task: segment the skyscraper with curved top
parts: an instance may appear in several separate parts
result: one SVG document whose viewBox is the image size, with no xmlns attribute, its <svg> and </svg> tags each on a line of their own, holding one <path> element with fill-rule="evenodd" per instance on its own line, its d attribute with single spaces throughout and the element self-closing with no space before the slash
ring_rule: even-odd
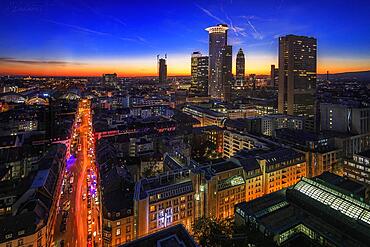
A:
<svg viewBox="0 0 370 247">
<path fill-rule="evenodd" d="M 236 81 L 235 86 L 238 87 L 243 87 L 245 83 L 245 57 L 242 48 L 240 48 L 237 54 L 236 61 Z"/>
<path fill-rule="evenodd" d="M 209 78 L 208 93 L 211 97 L 223 99 L 224 95 L 224 87 L 223 78 L 225 78 L 223 75 L 223 70 L 224 66 L 223 61 L 226 59 L 223 59 L 224 55 L 225 48 L 227 45 L 227 32 L 229 28 L 226 24 L 218 24 L 218 25 L 206 28 L 205 30 L 209 32 Z"/>
</svg>

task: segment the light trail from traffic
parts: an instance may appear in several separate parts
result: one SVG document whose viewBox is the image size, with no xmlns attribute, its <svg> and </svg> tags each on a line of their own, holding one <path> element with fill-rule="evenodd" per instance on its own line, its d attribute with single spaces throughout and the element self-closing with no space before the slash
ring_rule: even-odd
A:
<svg viewBox="0 0 370 247">
<path fill-rule="evenodd" d="M 97 174 L 97 170 L 95 166 L 95 155 L 94 142 L 91 121 L 92 123 L 90 104 L 89 100 L 83 100 L 79 102 L 76 118 L 76 123 L 73 125 L 71 145 L 71 156 L 68 160 L 66 166 L 63 190 L 60 202 L 59 212 L 55 232 L 55 246 L 101 246 L 101 236 L 99 211 L 99 201 L 92 200 L 91 196 L 86 196 L 91 189 L 91 186 L 94 185 L 95 193 L 99 193 L 98 188 L 98 183 L 96 175 L 93 183 L 87 182 L 88 172 Z M 93 196 L 95 197 L 99 198 L 98 194 Z M 90 203 L 90 208 L 87 207 Z"/>
</svg>

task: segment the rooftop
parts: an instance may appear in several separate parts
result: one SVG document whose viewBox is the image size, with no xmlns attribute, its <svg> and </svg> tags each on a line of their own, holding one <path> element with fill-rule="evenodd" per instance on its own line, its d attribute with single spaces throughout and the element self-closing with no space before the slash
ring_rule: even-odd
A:
<svg viewBox="0 0 370 247">
<path fill-rule="evenodd" d="M 327 173 L 323 175 L 312 179 L 304 178 L 294 186 L 262 197 L 248 202 L 244 202 L 237 205 L 237 213 L 242 217 L 252 217 L 258 225 L 263 226 L 270 234 L 279 236 L 278 241 L 285 241 L 292 238 L 301 231 L 299 227 L 307 228 L 323 237 L 335 246 L 366 246 L 370 238 L 370 206 L 357 197 L 351 195 L 351 192 L 336 186 L 341 185 L 340 179 Z M 284 234 L 293 228 L 297 229 L 294 234 L 290 234 L 287 238 L 283 238 Z"/>
<path fill-rule="evenodd" d="M 128 243 L 120 247 L 196 247 L 196 244 L 183 225 L 179 224 L 178 225 L 172 226 L 155 233 L 149 235 L 138 239 Z"/>
</svg>

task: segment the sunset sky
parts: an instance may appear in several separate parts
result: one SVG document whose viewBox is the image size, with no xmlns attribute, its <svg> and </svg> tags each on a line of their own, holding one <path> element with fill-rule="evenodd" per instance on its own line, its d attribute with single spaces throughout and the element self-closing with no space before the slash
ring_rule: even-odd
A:
<svg viewBox="0 0 370 247">
<path fill-rule="evenodd" d="M 72 75 L 91 76 L 115 72 L 120 76 L 156 75 L 156 56 L 167 54 L 169 75 L 190 75 L 190 57 L 193 50 L 208 54 L 208 35 L 204 28 L 220 23 L 227 23 L 230 27 L 229 42 L 233 47 L 234 58 L 240 46 L 246 52 L 246 73 L 269 74 L 270 64 L 277 64 L 277 41 L 279 36 L 290 34 L 313 36 L 318 39 L 318 73 L 325 73 L 328 69 L 331 73 L 340 72 L 370 70 L 370 4 L 366 1 L 330 1 L 306 1 L 274 0 L 269 1 L 235 0 L 192 1 L 188 0 L 156 1 L 119 0 L 115 1 L 105 0 L 84 1 L 76 0 L 0 0 L 0 74 L 47 75 Z"/>
</svg>

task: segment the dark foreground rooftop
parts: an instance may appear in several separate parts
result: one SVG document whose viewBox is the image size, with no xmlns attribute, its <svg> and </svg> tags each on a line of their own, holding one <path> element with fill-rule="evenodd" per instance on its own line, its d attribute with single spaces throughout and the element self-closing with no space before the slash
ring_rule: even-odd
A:
<svg viewBox="0 0 370 247">
<path fill-rule="evenodd" d="M 173 226 L 160 231 L 138 239 L 121 246 L 122 247 L 196 247 L 197 245 L 182 224 L 177 225 Z"/>
<path fill-rule="evenodd" d="M 369 246 L 370 238 L 370 205 L 364 203 L 362 198 L 355 195 L 358 189 L 355 185 L 348 186 L 347 181 L 343 181 L 335 175 L 323 174 L 325 175 L 310 179 L 304 178 L 294 186 L 265 196 L 248 202 L 244 202 L 236 205 L 236 211 L 235 220 L 241 224 L 254 225 L 257 230 L 258 228 L 266 239 L 273 239 L 275 243 L 281 246 L 289 245 L 294 239 L 300 235 L 305 236 L 317 244 L 333 246 Z"/>
</svg>

